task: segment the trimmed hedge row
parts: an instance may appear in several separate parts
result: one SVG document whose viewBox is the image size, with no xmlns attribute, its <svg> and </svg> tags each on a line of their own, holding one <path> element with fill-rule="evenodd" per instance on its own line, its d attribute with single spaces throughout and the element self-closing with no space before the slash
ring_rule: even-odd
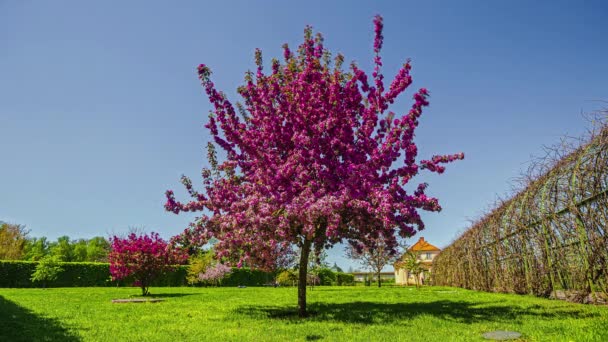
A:
<svg viewBox="0 0 608 342">
<path fill-rule="evenodd" d="M 15 288 L 32 287 L 32 282 L 30 278 L 35 269 L 37 262 L 17 261 L 0 261 L 0 287 L 10 287 Z"/>
<path fill-rule="evenodd" d="M 127 280 L 117 281 L 110 281 L 109 263 L 77 262 L 59 263 L 63 270 L 55 281 L 46 283 L 48 287 L 95 287 L 118 286 L 130 286 L 131 282 Z M 30 278 L 39 262 L 29 261 L 0 261 L 0 288 L 27 288 L 40 286 L 40 284 L 33 282 Z M 260 286 L 272 282 L 274 278 L 272 274 L 256 270 L 233 268 L 232 273 L 222 281 L 222 286 Z M 153 282 L 152 286 L 166 287 L 171 286 L 187 286 L 187 274 L 188 266 L 180 265 L 175 271 L 164 275 Z"/>
<path fill-rule="evenodd" d="M 336 274 L 336 278 L 335 285 L 343 286 L 344 285 L 355 285 L 354 275 L 349 273 L 337 272 Z"/>
<path fill-rule="evenodd" d="M 318 271 L 318 276 L 320 281 L 320 285 L 327 286 L 336 285 L 341 286 L 350 285 L 354 285 L 354 276 L 355 275 L 341 272 L 334 272 L 332 269 L 324 268 Z"/>
<path fill-rule="evenodd" d="M 274 276 L 273 274 L 254 269 L 244 268 L 233 268 L 231 273 L 221 282 L 221 286 L 261 286 L 272 283 L 274 280 Z"/>
<path fill-rule="evenodd" d="M 109 264 L 105 263 L 77 262 L 72 263 L 60 263 L 63 271 L 59 273 L 58 278 L 54 281 L 48 283 L 48 286 L 55 287 L 75 287 L 98 286 L 110 286 L 116 284 L 110 281 L 109 268 Z M 0 287 L 12 287 L 16 288 L 29 287 L 35 287 L 39 284 L 34 283 L 30 278 L 39 262 L 23 261 L 0 261 Z"/>
</svg>

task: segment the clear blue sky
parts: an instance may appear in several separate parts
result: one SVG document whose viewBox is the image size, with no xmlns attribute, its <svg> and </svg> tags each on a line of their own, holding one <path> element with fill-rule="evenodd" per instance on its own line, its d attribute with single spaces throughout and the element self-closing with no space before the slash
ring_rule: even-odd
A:
<svg viewBox="0 0 608 342">
<path fill-rule="evenodd" d="M 542 146 L 557 142 L 562 135 L 581 135 L 587 125 L 579 113 L 602 107 L 596 100 L 608 100 L 608 5 L 603 1 L 576 2 L 572 1 L 447 2 L 400 1 L 356 4 L 350 1 L 264 2 L 138 1 L 0 1 L 0 220 L 28 225 L 32 236 L 58 237 L 65 234 L 75 238 L 126 232 L 131 227 L 144 227 L 168 237 L 181 231 L 193 217 L 166 213 L 163 208 L 165 190 L 171 188 L 181 195 L 180 174 L 196 178 L 205 163 L 203 148 L 209 136 L 202 126 L 210 106 L 196 78 L 195 67 L 202 62 L 212 67 L 216 84 L 232 96 L 244 73 L 253 67 L 253 50 L 261 47 L 267 60 L 280 55 L 282 43 L 299 44 L 306 23 L 325 34 L 327 46 L 370 71 L 372 55 L 372 17 L 379 13 L 385 17 L 384 72 L 390 78 L 406 58 L 413 58 L 414 88 L 427 87 L 431 92 L 431 106 L 424 114 L 417 137 L 422 156 L 464 151 L 467 159 L 451 166 L 444 175 L 420 178 L 430 182 L 429 193 L 437 196 L 445 209 L 439 214 L 426 214 L 427 230 L 420 234 L 436 246 L 445 246 L 500 195 L 510 190 L 510 182 L 534 155 L 542 152 Z M 330 252 L 330 259 L 345 268 L 349 265 L 339 248 Z M 409 104 L 410 93 L 392 109 L 403 114 Z"/>
</svg>

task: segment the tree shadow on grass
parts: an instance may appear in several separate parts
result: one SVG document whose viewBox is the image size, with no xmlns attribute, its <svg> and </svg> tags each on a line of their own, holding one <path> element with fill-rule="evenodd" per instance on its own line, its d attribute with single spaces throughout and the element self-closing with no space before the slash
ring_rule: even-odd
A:
<svg viewBox="0 0 608 342">
<path fill-rule="evenodd" d="M 80 341 L 78 337 L 72 334 L 55 319 L 42 317 L 19 305 L 0 296 L 0 341 L 65 341 L 69 342 Z"/>
<path fill-rule="evenodd" d="M 309 316 L 308 320 L 317 321 L 331 321 L 344 323 L 367 324 L 388 324 L 400 321 L 406 321 L 423 315 L 432 316 L 445 320 L 468 324 L 479 322 L 517 322 L 523 319 L 580 318 L 586 318 L 598 316 L 594 313 L 582 312 L 574 308 L 547 309 L 537 305 L 527 307 L 511 306 L 499 303 L 495 304 L 487 303 L 480 304 L 463 301 L 440 300 L 431 302 L 395 303 L 361 302 L 337 303 L 312 303 L 308 305 Z M 266 306 L 242 306 L 236 309 L 236 313 L 258 317 L 285 320 L 297 323 L 303 321 L 298 317 L 296 308 L 292 307 Z"/>
</svg>

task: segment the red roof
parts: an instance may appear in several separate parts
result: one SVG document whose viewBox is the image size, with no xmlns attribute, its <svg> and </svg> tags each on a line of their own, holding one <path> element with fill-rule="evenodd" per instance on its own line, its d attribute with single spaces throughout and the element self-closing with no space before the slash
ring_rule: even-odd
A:
<svg viewBox="0 0 608 342">
<path fill-rule="evenodd" d="M 420 239 L 413 245 L 407 250 L 412 251 L 440 251 L 440 249 L 433 245 L 425 241 L 424 237 L 420 237 Z"/>
</svg>

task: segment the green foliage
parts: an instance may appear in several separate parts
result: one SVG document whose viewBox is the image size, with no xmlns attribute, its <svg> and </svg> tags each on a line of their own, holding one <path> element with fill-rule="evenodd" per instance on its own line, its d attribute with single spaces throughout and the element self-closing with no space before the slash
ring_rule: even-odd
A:
<svg viewBox="0 0 608 342">
<path fill-rule="evenodd" d="M 152 281 L 151 286 L 172 287 L 180 286 L 184 286 L 188 285 L 187 281 L 188 267 L 187 265 L 178 265 L 172 272 L 168 272 L 161 275 L 159 277 Z M 124 283 L 125 284 L 131 284 L 129 283 Z M 119 283 L 122 285 L 123 283 Z"/>
<path fill-rule="evenodd" d="M 276 281 L 279 285 L 284 286 L 293 286 L 297 285 L 298 281 L 298 273 L 293 270 L 284 270 L 276 277 Z"/>
<path fill-rule="evenodd" d="M 130 286 L 132 280 L 110 281 L 109 263 L 75 262 L 58 262 L 63 270 L 55 280 L 46 282 L 46 287 L 93 287 L 116 286 Z M 22 288 L 35 287 L 36 284 L 32 281 L 31 277 L 39 263 L 28 261 L 0 261 L 0 288 Z M 247 286 L 261 286 L 273 282 L 274 274 L 256 270 L 251 270 L 247 268 L 233 268 L 232 273 L 222 281 L 221 285 L 226 287 L 242 285 Z M 162 287 L 171 286 L 188 286 L 187 278 L 189 269 L 187 265 L 178 265 L 175 270 L 161 276 L 152 282 L 152 286 Z"/>
<path fill-rule="evenodd" d="M 77 287 L 100 286 L 109 286 L 118 284 L 109 281 L 109 264 L 105 263 L 95 263 L 81 262 L 67 263 L 59 262 L 58 265 L 64 270 L 58 274 L 56 279 L 46 283 L 46 287 Z M 35 285 L 31 278 L 32 274 L 36 271 L 37 267 L 41 262 L 19 261 L 0 261 L 0 287 L 14 287 L 18 288 L 25 287 L 34 287 Z"/>
<path fill-rule="evenodd" d="M 56 257 L 47 256 L 39 262 L 31 276 L 31 280 L 34 282 L 41 283 L 44 288 L 48 282 L 52 282 L 56 280 L 63 269 L 59 264 L 59 262 Z"/>
<path fill-rule="evenodd" d="M 310 273 L 316 278 L 318 278 L 318 282 L 316 285 L 328 286 L 330 285 L 347 286 L 354 285 L 354 275 L 341 272 L 335 272 L 331 269 L 327 268 L 317 268 L 314 273 Z M 298 275 L 297 270 L 285 270 L 276 276 L 276 281 L 282 286 L 295 286 L 298 282 Z"/>
<path fill-rule="evenodd" d="M 93 262 L 108 262 L 108 254 L 110 249 L 110 245 L 109 241 L 102 237 L 94 237 L 88 241 L 87 248 L 87 257 L 86 261 Z"/>
<path fill-rule="evenodd" d="M 199 278 L 199 275 L 207 270 L 207 268 L 211 266 L 217 262 L 214 258 L 214 253 L 210 252 L 204 252 L 190 257 L 190 264 L 188 265 L 188 269 L 187 282 L 190 284 L 197 284 L 202 282 Z"/>
<path fill-rule="evenodd" d="M 54 242 L 49 242 L 46 237 L 36 238 L 26 238 L 21 260 L 38 261 L 48 255 L 55 256 L 64 262 L 107 262 L 107 258 L 110 248 L 109 242 L 104 237 L 95 237 L 89 240 L 83 239 L 75 240 L 71 240 L 66 236 L 61 236 Z"/>
<path fill-rule="evenodd" d="M 321 268 L 316 271 L 316 275 L 318 276 L 319 280 L 319 285 L 322 285 L 327 286 L 335 284 L 336 279 L 336 275 L 331 269 L 327 268 Z"/>
<path fill-rule="evenodd" d="M 42 237 L 40 238 L 31 238 L 27 240 L 24 249 L 24 253 L 23 260 L 36 261 L 40 260 L 49 254 L 49 243 L 46 237 Z"/>
<path fill-rule="evenodd" d="M 33 284 L 31 280 L 31 276 L 35 270 L 38 263 L 37 262 L 19 261 L 0 261 L 0 288 L 5 287 L 14 288 L 33 287 Z"/>
<path fill-rule="evenodd" d="M 164 303 L 150 305 L 134 304 L 110 304 L 111 299 L 126 298 L 138 293 L 136 288 L 71 288 L 49 289 L 42 294 L 36 289 L 0 289 L 0 341 L 268 341 L 445 341 L 456 342 L 485 341 L 481 335 L 485 332 L 496 330 L 514 330 L 523 334 L 521 341 L 608 341 L 608 306 L 576 304 L 527 296 L 487 293 L 444 287 L 425 287 L 418 289 L 411 287 L 318 287 L 311 293 L 310 310 L 315 313 L 309 319 L 298 319 L 295 308 L 293 288 L 152 288 L 153 294 L 165 299 Z"/>
<path fill-rule="evenodd" d="M 274 274 L 270 273 L 259 270 L 246 268 L 233 268 L 232 273 L 226 278 L 222 282 L 222 286 L 262 286 L 271 283 L 274 278 Z"/>
<path fill-rule="evenodd" d="M 416 286 L 419 286 L 419 277 L 422 272 L 424 272 L 424 268 L 422 266 L 421 262 L 418 257 L 417 253 L 411 251 L 407 251 L 403 256 L 402 260 L 400 262 L 405 269 L 414 276 Z"/>
<path fill-rule="evenodd" d="M 74 252 L 74 246 L 71 242 L 68 236 L 62 236 L 57 239 L 57 243 L 52 246 L 50 251 L 52 255 L 56 257 L 60 260 L 64 262 L 68 262 L 77 261 Z"/>
<path fill-rule="evenodd" d="M 336 285 L 343 286 L 347 285 L 350 286 L 355 285 L 354 275 L 352 274 L 339 272 L 337 273 L 336 274 Z"/>
<path fill-rule="evenodd" d="M 87 241 L 83 239 L 79 239 L 79 240 L 73 242 L 73 247 L 72 251 L 73 261 L 86 261 L 87 259 Z"/>
</svg>

